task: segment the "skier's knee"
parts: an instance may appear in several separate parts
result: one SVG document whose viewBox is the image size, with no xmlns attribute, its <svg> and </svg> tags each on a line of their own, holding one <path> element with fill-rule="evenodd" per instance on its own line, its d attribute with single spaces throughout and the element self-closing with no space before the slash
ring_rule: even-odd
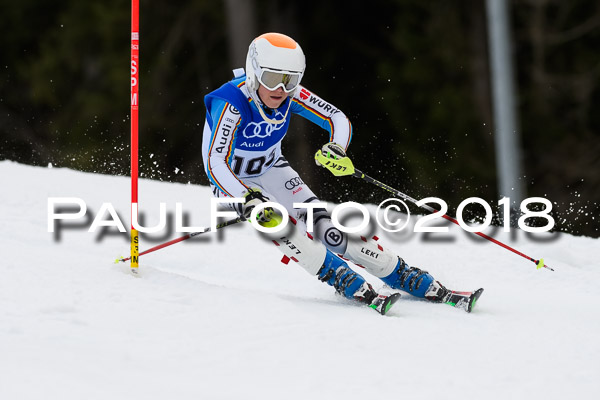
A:
<svg viewBox="0 0 600 400">
<path fill-rule="evenodd" d="M 344 257 L 365 268 L 371 274 L 377 277 L 382 278 L 391 274 L 395 269 L 397 262 L 397 256 L 392 252 L 383 248 L 377 241 L 379 239 L 375 236 L 370 239 L 361 236 L 358 238 L 352 238 L 348 240 L 347 250 L 344 254 Z"/>
<path fill-rule="evenodd" d="M 306 235 L 293 224 L 294 220 L 291 219 L 292 223 L 285 230 L 275 233 L 265 234 L 278 248 L 284 255 L 283 262 L 287 263 L 291 260 L 298 263 L 299 265 L 312 275 L 316 275 L 323 264 L 325 257 L 327 251 L 323 244 L 318 241 L 312 239 L 312 236 Z"/>
</svg>

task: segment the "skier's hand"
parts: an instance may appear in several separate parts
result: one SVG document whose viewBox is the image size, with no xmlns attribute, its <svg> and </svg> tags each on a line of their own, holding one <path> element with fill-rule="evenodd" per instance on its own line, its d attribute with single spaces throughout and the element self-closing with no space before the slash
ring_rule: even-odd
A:
<svg viewBox="0 0 600 400">
<path fill-rule="evenodd" d="M 269 201 L 269 198 L 263 195 L 260 190 L 255 188 L 254 189 L 250 188 L 247 192 L 244 197 L 245 201 L 243 208 L 243 215 L 245 219 L 250 219 L 253 208 L 262 203 Z M 272 207 L 265 207 L 257 213 L 256 218 L 259 223 L 266 222 L 270 221 L 274 214 L 274 211 Z"/>
<path fill-rule="evenodd" d="M 346 154 L 343 148 L 335 143 L 331 142 L 324 145 L 315 155 L 315 160 L 316 164 L 327 169 L 336 176 L 352 175 L 354 172 L 354 168 L 350 159 Z"/>
</svg>

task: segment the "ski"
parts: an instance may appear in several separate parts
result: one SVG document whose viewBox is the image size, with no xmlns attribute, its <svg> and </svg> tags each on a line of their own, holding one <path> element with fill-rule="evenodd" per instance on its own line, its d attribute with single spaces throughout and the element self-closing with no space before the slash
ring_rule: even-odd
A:
<svg viewBox="0 0 600 400">
<path fill-rule="evenodd" d="M 382 315 L 385 315 L 398 300 L 401 296 L 400 293 L 392 293 L 394 294 L 386 295 L 379 294 L 368 307 L 372 308 Z"/>
<path fill-rule="evenodd" d="M 452 291 L 448 290 L 448 292 L 443 298 L 442 302 L 452 306 L 470 313 L 484 290 L 485 289 L 481 288 L 473 292 L 466 292 Z"/>
</svg>

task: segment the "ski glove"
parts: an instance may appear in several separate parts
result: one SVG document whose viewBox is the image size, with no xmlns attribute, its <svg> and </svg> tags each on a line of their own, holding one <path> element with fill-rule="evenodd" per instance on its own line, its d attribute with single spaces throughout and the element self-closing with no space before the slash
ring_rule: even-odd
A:
<svg viewBox="0 0 600 400">
<path fill-rule="evenodd" d="M 331 142 L 324 145 L 315 155 L 315 160 L 316 164 L 329 170 L 334 176 L 342 176 L 355 174 L 354 167 L 349 157 L 347 157 L 343 148 L 335 143 Z"/>
<path fill-rule="evenodd" d="M 261 193 L 260 189 L 254 189 L 250 188 L 244 196 L 245 202 L 243 206 L 243 215 L 246 220 L 250 219 L 251 214 L 254 207 L 262 203 L 269 201 L 269 198 L 265 196 Z M 256 218 L 259 223 L 264 222 L 269 222 L 273 216 L 274 212 L 272 207 L 265 207 L 257 213 Z"/>
</svg>

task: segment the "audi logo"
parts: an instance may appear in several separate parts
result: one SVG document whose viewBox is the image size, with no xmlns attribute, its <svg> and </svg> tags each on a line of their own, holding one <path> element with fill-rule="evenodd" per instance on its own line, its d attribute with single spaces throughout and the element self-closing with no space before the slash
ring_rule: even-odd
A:
<svg viewBox="0 0 600 400">
<path fill-rule="evenodd" d="M 296 177 L 290 180 L 285 183 L 285 188 L 288 190 L 292 190 L 296 187 L 300 186 L 300 185 L 304 184 L 304 183 L 300 177 Z"/>
</svg>

